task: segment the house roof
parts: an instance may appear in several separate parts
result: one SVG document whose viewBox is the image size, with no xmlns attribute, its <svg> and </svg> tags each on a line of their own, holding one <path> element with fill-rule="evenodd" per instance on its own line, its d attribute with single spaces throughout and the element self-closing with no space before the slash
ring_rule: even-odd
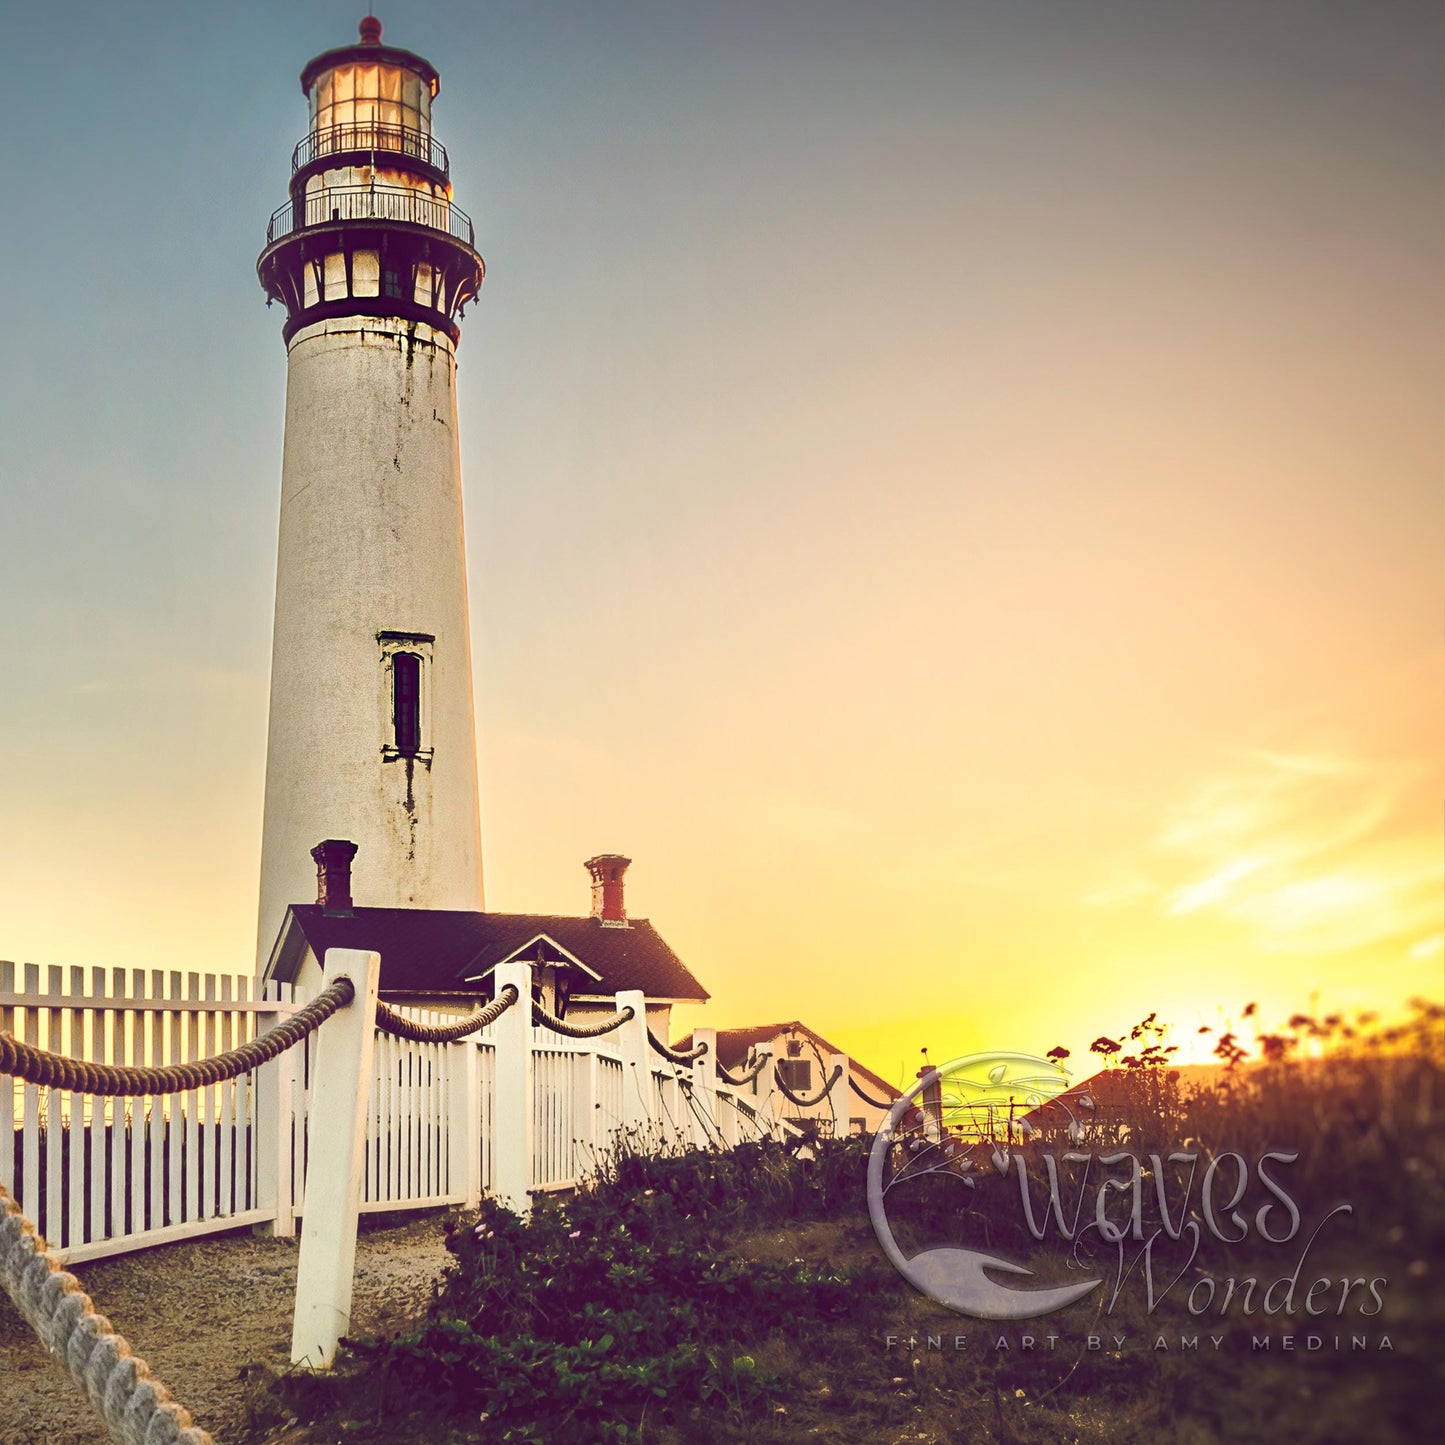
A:
<svg viewBox="0 0 1445 1445">
<path fill-rule="evenodd" d="M 623 928 L 592 917 L 490 913 L 472 911 L 358 907 L 349 915 L 326 914 L 315 903 L 291 905 L 265 976 L 283 981 L 293 981 L 307 945 L 319 959 L 330 948 L 362 948 L 380 953 L 382 993 L 478 993 L 475 981 L 542 934 L 596 977 L 579 978 L 572 997 L 609 996 L 623 990 L 640 989 L 650 998 L 704 1002 L 709 995 L 647 919 L 633 919 Z M 543 948 L 550 962 L 554 951 Z"/>
<path fill-rule="evenodd" d="M 1116 1116 L 1122 1109 L 1148 1099 L 1151 1087 L 1158 1077 L 1178 1077 L 1178 1070 L 1172 1067 L 1165 1069 L 1157 1077 L 1152 1070 L 1141 1071 L 1106 1067 L 1054 1096 L 1021 1116 L 1031 1124 L 1042 1127 L 1073 1116 L 1073 1111 L 1082 1107 L 1099 1117 Z M 1086 1096 L 1090 1104 L 1081 1106 L 1078 1102 Z"/>
<path fill-rule="evenodd" d="M 716 1051 L 718 1064 L 727 1069 L 735 1069 L 744 1064 L 750 1051 L 759 1045 L 771 1042 L 783 1035 L 798 1034 L 810 1039 L 823 1055 L 845 1052 L 799 1021 L 795 1021 L 722 1030 L 716 1032 Z M 861 1079 L 884 1093 L 890 1100 L 898 1097 L 902 1091 L 864 1066 L 858 1059 L 849 1056 L 850 1070 Z M 685 1052 L 691 1047 L 693 1035 L 689 1035 L 673 1047 Z"/>
</svg>

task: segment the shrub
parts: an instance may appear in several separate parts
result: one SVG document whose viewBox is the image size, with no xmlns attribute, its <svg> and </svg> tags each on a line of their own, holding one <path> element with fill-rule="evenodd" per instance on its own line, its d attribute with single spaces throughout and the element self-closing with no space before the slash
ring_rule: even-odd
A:
<svg viewBox="0 0 1445 1445">
<path fill-rule="evenodd" d="M 352 1344 L 394 1379 L 440 1389 L 455 1408 L 484 1412 L 503 1439 L 554 1443 L 633 1439 L 641 1417 L 683 1418 L 698 1405 L 750 1414 L 773 1404 L 786 1383 L 748 1352 L 772 1332 L 842 1319 L 872 1282 L 858 1274 L 798 1260 L 782 1265 L 736 1259 L 715 1246 L 728 1229 L 754 1222 L 826 1217 L 862 1207 L 863 1150 L 857 1142 L 829 1142 L 806 1164 L 775 1143 L 649 1159 L 625 1152 L 610 1160 L 599 1179 L 565 1202 L 540 1200 L 526 1222 L 491 1200 L 456 1223 L 446 1242 L 456 1259 L 440 1282 L 422 1328 L 401 1336 Z"/>
</svg>

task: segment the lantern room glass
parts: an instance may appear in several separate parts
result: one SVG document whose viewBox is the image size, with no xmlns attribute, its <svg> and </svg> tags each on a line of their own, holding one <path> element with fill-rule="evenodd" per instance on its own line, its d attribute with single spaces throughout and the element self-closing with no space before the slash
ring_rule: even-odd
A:
<svg viewBox="0 0 1445 1445">
<path fill-rule="evenodd" d="M 310 95 L 312 131 L 322 131 L 335 126 L 374 125 L 400 126 L 429 136 L 431 129 L 431 82 L 417 73 L 399 66 L 356 61 L 343 63 L 322 72 L 313 84 Z"/>
</svg>

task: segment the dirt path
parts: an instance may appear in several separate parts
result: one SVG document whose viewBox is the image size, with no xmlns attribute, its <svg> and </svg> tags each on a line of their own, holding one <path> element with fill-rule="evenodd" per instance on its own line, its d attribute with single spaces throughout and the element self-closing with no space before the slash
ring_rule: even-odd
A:
<svg viewBox="0 0 1445 1445">
<path fill-rule="evenodd" d="M 221 1445 L 241 1440 L 246 1432 L 245 1367 L 260 1364 L 282 1372 L 287 1369 L 298 1242 L 262 1239 L 239 1233 L 166 1246 L 111 1260 L 78 1265 L 73 1269 L 97 1307 Z M 111 1445 L 111 1438 L 66 1373 L 53 1363 L 13 1307 L 0 1294 L 0 1445 Z M 365 1228 L 359 1239 L 352 1330 L 359 1335 L 393 1329 L 425 1310 L 431 1285 L 449 1259 L 443 1244 L 443 1216 L 434 1214 L 397 1227 Z"/>
</svg>

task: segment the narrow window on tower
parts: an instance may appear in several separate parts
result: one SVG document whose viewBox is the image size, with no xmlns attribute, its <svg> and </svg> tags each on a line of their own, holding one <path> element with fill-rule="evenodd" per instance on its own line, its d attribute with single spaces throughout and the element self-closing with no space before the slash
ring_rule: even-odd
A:
<svg viewBox="0 0 1445 1445">
<path fill-rule="evenodd" d="M 396 751 L 403 757 L 415 757 L 420 747 L 420 688 L 421 660 L 415 653 L 397 652 L 392 659 L 393 701 L 393 722 Z"/>
<path fill-rule="evenodd" d="M 432 757 L 430 684 L 434 641 L 433 635 L 398 631 L 384 631 L 377 634 L 381 655 L 378 697 L 383 761 L 418 759 L 428 766 Z"/>
</svg>

